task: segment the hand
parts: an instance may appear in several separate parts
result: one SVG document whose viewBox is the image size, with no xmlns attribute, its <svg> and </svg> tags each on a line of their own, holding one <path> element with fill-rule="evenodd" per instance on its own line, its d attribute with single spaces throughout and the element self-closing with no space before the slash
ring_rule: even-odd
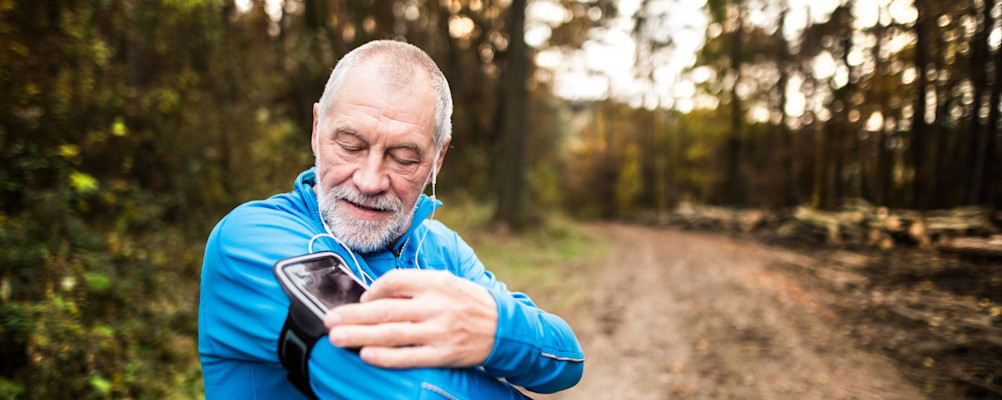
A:
<svg viewBox="0 0 1002 400">
<path fill-rule="evenodd" d="M 368 364 L 390 368 L 437 367 L 468 367 L 482 364 L 493 349 L 498 318 L 496 302 L 486 288 L 445 271 L 406 270 L 392 270 L 375 281 L 363 295 L 360 303 L 348 304 L 331 309 L 324 320 L 332 344 L 339 347 L 361 347 L 360 356 Z"/>
</svg>

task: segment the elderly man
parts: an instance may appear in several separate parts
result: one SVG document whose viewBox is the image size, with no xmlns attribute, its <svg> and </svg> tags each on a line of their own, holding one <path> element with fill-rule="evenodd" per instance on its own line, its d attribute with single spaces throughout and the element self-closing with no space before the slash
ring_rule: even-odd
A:
<svg viewBox="0 0 1002 400">
<path fill-rule="evenodd" d="M 451 140 L 452 99 L 445 76 L 422 50 L 401 42 L 376 40 L 348 53 L 336 66 L 314 111 L 312 146 L 317 166 L 298 175 L 293 191 L 241 205 L 219 222 L 208 239 L 203 267 L 199 316 L 199 347 L 207 399 L 384 398 L 434 398 L 461 399 L 524 398 L 511 384 L 544 394 L 565 389 L 580 381 L 584 355 L 571 329 L 561 318 L 538 309 L 526 295 L 511 292 L 486 269 L 471 249 L 455 232 L 428 217 L 440 203 L 434 199 L 434 182 Z M 341 253 L 364 283 L 372 284 L 359 302 L 330 309 L 323 320 L 328 340 L 319 339 L 302 357 L 305 372 L 283 366 L 278 357 L 279 339 L 287 329 L 290 301 L 273 275 L 272 266 L 280 260 L 320 250 Z M 421 193 L 432 183 L 432 198 Z"/>
</svg>

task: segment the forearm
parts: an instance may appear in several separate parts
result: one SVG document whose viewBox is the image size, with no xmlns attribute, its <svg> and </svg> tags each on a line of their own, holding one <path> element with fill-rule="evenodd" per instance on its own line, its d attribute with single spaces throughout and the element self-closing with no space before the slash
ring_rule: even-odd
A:
<svg viewBox="0 0 1002 400">
<path fill-rule="evenodd" d="M 511 293 L 506 291 L 490 290 L 498 305 L 498 328 L 494 348 L 484 365 L 485 370 L 491 375 L 504 378 L 511 383 L 539 393 L 551 393 L 572 387 L 580 380 L 583 372 L 584 353 L 569 325 L 559 317 L 536 308 L 524 295 Z"/>
<path fill-rule="evenodd" d="M 485 268 L 469 245 L 452 232 L 451 238 L 454 242 L 452 253 L 454 259 L 450 268 L 453 273 L 485 287 L 493 298 L 497 309 L 497 325 L 494 344 L 487 359 L 481 364 L 487 373 L 495 377 L 504 378 L 511 383 L 539 393 L 550 393 L 566 389 L 576 384 L 582 377 L 584 355 L 580 345 L 569 325 L 559 317 L 537 308 L 529 297 L 521 293 L 511 292 L 503 282 L 499 281 Z"/>
</svg>

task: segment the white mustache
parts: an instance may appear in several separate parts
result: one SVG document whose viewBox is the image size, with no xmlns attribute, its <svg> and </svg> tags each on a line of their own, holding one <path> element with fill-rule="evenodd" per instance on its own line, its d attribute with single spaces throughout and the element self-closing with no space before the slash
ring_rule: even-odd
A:
<svg viewBox="0 0 1002 400">
<path fill-rule="evenodd" d="M 387 193 L 376 195 L 366 195 L 353 188 L 348 185 L 341 185 L 331 188 L 328 192 L 332 198 L 344 200 L 357 205 L 368 208 L 385 211 L 398 212 L 403 208 L 402 202 L 398 199 Z"/>
</svg>

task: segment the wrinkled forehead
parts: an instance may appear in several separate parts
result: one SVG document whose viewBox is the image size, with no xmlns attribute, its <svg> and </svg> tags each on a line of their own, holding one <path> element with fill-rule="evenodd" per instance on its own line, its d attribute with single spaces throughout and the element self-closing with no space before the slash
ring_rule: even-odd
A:
<svg viewBox="0 0 1002 400">
<path fill-rule="evenodd" d="M 394 73 L 387 74 L 377 69 L 359 68 L 350 75 L 340 89 L 327 115 L 322 116 L 322 131 L 345 130 L 363 137 L 376 131 L 405 134 L 412 137 L 414 133 L 425 137 L 416 142 L 433 142 L 436 105 L 433 89 L 425 76 L 399 76 Z"/>
</svg>

